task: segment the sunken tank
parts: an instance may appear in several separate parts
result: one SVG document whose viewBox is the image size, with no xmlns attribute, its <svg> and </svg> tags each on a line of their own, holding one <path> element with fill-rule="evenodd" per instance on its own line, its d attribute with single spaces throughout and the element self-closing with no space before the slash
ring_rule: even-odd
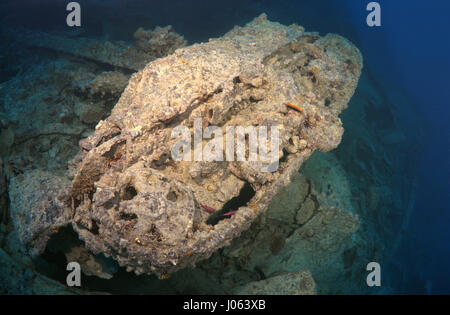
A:
<svg viewBox="0 0 450 315">
<path fill-rule="evenodd" d="M 315 150 L 330 151 L 339 145 L 344 129 L 338 116 L 346 107 L 355 90 L 362 68 L 362 58 L 357 48 L 343 37 L 331 34 L 322 37 L 315 33 L 307 33 L 299 25 L 286 26 L 268 21 L 264 14 L 243 27 L 236 27 L 220 38 L 178 49 L 172 55 L 152 61 L 132 76 L 119 101 L 108 118 L 99 122 L 91 136 L 80 141 L 81 151 L 71 163 L 72 185 L 61 198 L 61 213 L 70 213 L 69 220 L 89 251 L 114 258 L 120 265 L 137 274 L 152 273 L 163 276 L 207 258 L 247 229 L 257 217 L 263 213 L 282 187 L 288 185 L 291 177 Z M 265 161 L 174 161 L 171 151 L 179 139 L 173 136 L 174 129 L 182 125 L 193 133 L 199 121 L 202 128 L 215 125 L 224 132 L 228 126 L 276 126 L 279 133 L 277 168 L 264 172 Z M 204 139 L 200 143 L 201 149 L 214 139 Z M 217 210 L 212 214 L 203 208 Z M 226 214 L 233 210 L 233 215 Z"/>
</svg>

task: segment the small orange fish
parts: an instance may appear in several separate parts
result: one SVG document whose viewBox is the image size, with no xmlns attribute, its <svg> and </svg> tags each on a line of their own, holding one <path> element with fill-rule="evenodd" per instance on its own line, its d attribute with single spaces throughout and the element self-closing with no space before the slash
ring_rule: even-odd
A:
<svg viewBox="0 0 450 315">
<path fill-rule="evenodd" d="M 303 114 L 305 114 L 305 112 L 303 108 L 301 106 L 293 104 L 294 103 L 287 102 L 289 103 L 284 103 L 284 105 L 297 111 Z"/>
</svg>

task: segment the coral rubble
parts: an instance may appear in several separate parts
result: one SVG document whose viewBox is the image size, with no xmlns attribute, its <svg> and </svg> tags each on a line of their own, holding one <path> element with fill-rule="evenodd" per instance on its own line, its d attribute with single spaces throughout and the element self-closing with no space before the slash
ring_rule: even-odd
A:
<svg viewBox="0 0 450 315">
<path fill-rule="evenodd" d="M 172 31 L 170 26 L 163 28 L 157 28 L 153 31 L 147 31 L 140 29 L 136 32 L 138 41 L 136 47 L 125 42 L 112 42 L 80 37 L 76 38 L 70 38 L 57 34 L 28 30 L 20 30 L 1 28 L 0 37 L 17 39 L 26 46 L 52 50 L 76 56 L 100 63 L 134 71 L 140 70 L 149 62 L 157 58 L 164 56 L 185 45 L 183 37 Z"/>
</svg>

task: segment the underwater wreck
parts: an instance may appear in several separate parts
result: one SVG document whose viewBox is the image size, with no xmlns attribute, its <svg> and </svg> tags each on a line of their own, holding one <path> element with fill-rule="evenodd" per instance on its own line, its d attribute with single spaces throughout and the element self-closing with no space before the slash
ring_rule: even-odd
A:
<svg viewBox="0 0 450 315">
<path fill-rule="evenodd" d="M 30 257 L 38 257 L 45 251 L 48 240 L 62 228 L 70 225 L 84 243 L 83 252 L 112 258 L 122 267 L 137 274 L 155 274 L 162 278 L 181 269 L 195 266 L 238 238 L 244 244 L 252 243 L 251 226 L 263 226 L 275 202 L 284 205 L 279 199 L 294 180 L 306 187 L 311 186 L 297 172 L 315 150 L 326 152 L 339 146 L 344 129 L 339 116 L 346 107 L 356 88 L 362 69 L 362 57 L 358 49 L 343 37 L 331 34 L 322 37 L 297 25 L 285 26 L 268 20 L 264 14 L 243 27 L 236 27 L 220 38 L 184 47 L 186 43 L 178 38 L 174 39 L 176 49 L 164 52 L 142 67 L 142 51 L 131 53 L 139 56 L 138 62 L 122 62 L 114 60 L 113 65 L 134 71 L 110 115 L 85 115 L 84 126 L 73 131 L 81 137 L 88 136 L 79 142 L 79 152 L 69 163 L 68 170 L 29 169 L 18 174 L 9 169 L 9 192 L 11 217 L 19 238 Z M 173 161 L 169 155 L 176 140 L 171 137 L 173 128 L 181 125 L 193 130 L 194 120 L 200 118 L 203 126 L 218 126 L 224 130 L 228 126 L 277 126 L 280 131 L 280 146 L 279 167 L 273 172 L 261 172 L 262 162 L 241 162 Z M 317 227 L 335 220 L 343 224 L 340 233 L 352 234 L 358 227 L 358 217 L 335 208 L 321 213 L 311 188 L 304 188 L 302 193 L 294 192 L 305 206 L 295 207 L 292 221 L 299 225 L 311 224 L 311 228 L 302 231 L 300 237 L 312 238 Z M 89 274 L 109 278 L 102 263 L 90 265 Z M 125 80 L 122 74 L 110 72 L 104 79 L 118 81 L 123 90 Z M 101 117 L 92 134 L 88 132 L 97 117 Z M 280 245 L 274 240 L 271 250 L 275 253 Z M 58 49 L 49 37 L 49 49 Z M 78 53 L 81 57 L 91 59 L 95 56 Z M 314 287 L 312 278 L 307 281 L 309 289 Z M 242 245 L 237 247 L 238 252 L 245 250 Z M 236 292 L 250 292 L 239 288 Z M 142 29 L 137 36 L 144 37 Z M 171 29 L 158 29 L 166 33 Z M 108 58 L 99 60 L 103 64 Z"/>
</svg>

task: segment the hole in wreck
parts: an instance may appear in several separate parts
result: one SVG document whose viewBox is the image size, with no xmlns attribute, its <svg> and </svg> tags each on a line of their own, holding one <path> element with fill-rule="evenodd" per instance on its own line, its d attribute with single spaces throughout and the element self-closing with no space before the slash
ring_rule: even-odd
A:
<svg viewBox="0 0 450 315">
<path fill-rule="evenodd" d="M 247 205 L 249 201 L 253 198 L 256 192 L 249 183 L 246 183 L 241 190 L 238 196 L 234 197 L 224 204 L 221 210 L 215 212 L 215 213 L 211 214 L 206 223 L 210 225 L 216 225 L 220 221 L 225 218 L 229 218 L 231 216 L 224 216 L 224 214 L 233 210 L 238 210 L 238 208 Z"/>
<path fill-rule="evenodd" d="M 158 241 L 156 242 L 161 242 L 162 240 L 162 236 L 160 232 L 156 226 L 157 225 L 152 224 L 150 229 L 148 230 L 148 234 L 149 234 L 151 239 Z"/>
<path fill-rule="evenodd" d="M 122 142 L 118 142 L 120 143 L 117 143 L 112 146 L 111 146 L 110 150 L 104 153 L 103 155 L 105 158 L 109 160 L 113 160 L 117 158 L 118 156 L 122 156 L 124 151 L 124 143 Z"/>
<path fill-rule="evenodd" d="M 141 294 L 144 292 L 147 294 L 174 294 L 176 291 L 167 280 L 159 280 L 155 275 L 140 275 L 138 276 L 131 272 L 127 272 L 125 267 L 120 267 L 113 258 L 107 258 L 102 254 L 100 254 L 103 260 L 109 264 L 117 272 L 112 272 L 115 276 L 111 279 L 102 279 L 95 276 L 87 276 L 83 272 L 81 276 L 82 286 L 82 290 L 86 292 L 99 292 L 101 295 L 104 292 L 115 294 Z M 66 269 L 68 263 L 65 254 L 71 251 L 72 247 L 84 247 L 84 243 L 79 238 L 77 234 L 70 225 L 66 227 L 61 227 L 57 233 L 52 235 L 43 254 L 33 260 L 33 266 L 36 272 L 62 284 L 66 286 L 66 279 L 68 272 Z M 136 285 L 136 283 L 146 283 L 145 287 Z"/>
<path fill-rule="evenodd" d="M 123 200 L 132 200 L 136 195 L 137 197 L 137 192 L 135 188 L 131 185 L 128 185 L 125 189 L 124 191 Z"/>
<path fill-rule="evenodd" d="M 97 224 L 94 220 L 91 220 L 92 227 L 90 228 L 90 232 L 95 235 L 98 235 L 99 233 L 99 228 Z"/>
<path fill-rule="evenodd" d="M 65 284 L 66 282 L 67 273 L 66 269 L 67 261 L 64 254 L 70 251 L 71 248 L 77 246 L 83 246 L 83 242 L 78 238 L 78 234 L 74 231 L 70 225 L 60 228 L 58 232 L 50 237 L 45 250 L 41 255 L 33 260 L 34 266 L 37 272 L 43 275 Z"/>
<path fill-rule="evenodd" d="M 104 136 L 101 140 L 96 146 L 97 147 L 98 147 L 104 143 L 105 143 L 114 138 L 120 135 L 122 133 L 119 131 L 114 133 L 113 133 L 109 135 Z"/>
<path fill-rule="evenodd" d="M 212 119 L 213 118 L 214 110 L 213 109 L 209 109 L 208 114 L 209 119 Z"/>
<path fill-rule="evenodd" d="M 307 74 L 310 79 L 313 83 L 316 83 L 317 81 L 315 74 L 312 72 L 308 72 Z"/>
<path fill-rule="evenodd" d="M 45 250 L 43 254 L 33 260 L 33 266 L 37 272 L 66 286 L 66 279 L 68 272 L 66 268 L 68 262 L 66 258 L 65 254 L 70 252 L 75 247 L 84 247 L 84 243 L 79 238 L 77 233 L 73 229 L 71 225 L 60 228 L 58 232 L 50 237 Z M 82 273 L 82 281 L 83 289 L 88 291 L 93 290 L 100 290 L 98 283 L 109 283 L 110 280 L 101 279 L 95 276 L 88 276 Z M 117 270 L 119 267 L 117 263 L 111 258 L 106 258 L 103 254 L 99 254 L 103 261 L 109 265 L 113 269 Z M 122 272 L 128 276 L 131 273 L 126 272 L 124 267 Z"/>
<path fill-rule="evenodd" d="M 164 170 L 166 167 L 165 163 L 169 158 L 170 157 L 169 154 L 165 153 L 163 154 L 162 154 L 158 160 L 153 160 L 151 163 L 151 168 L 159 170 Z"/>
<path fill-rule="evenodd" d="M 120 214 L 120 218 L 123 220 L 130 221 L 136 219 L 137 219 L 137 215 L 133 213 L 131 213 L 121 212 Z"/>
<path fill-rule="evenodd" d="M 178 200 L 179 196 L 178 192 L 172 189 L 171 189 L 167 195 L 166 197 L 169 201 L 176 202 Z"/>
<path fill-rule="evenodd" d="M 288 154 L 289 154 L 287 150 L 288 149 L 283 148 L 283 151 L 282 149 L 283 154 L 279 161 L 279 163 L 281 163 L 286 162 Z"/>
</svg>

